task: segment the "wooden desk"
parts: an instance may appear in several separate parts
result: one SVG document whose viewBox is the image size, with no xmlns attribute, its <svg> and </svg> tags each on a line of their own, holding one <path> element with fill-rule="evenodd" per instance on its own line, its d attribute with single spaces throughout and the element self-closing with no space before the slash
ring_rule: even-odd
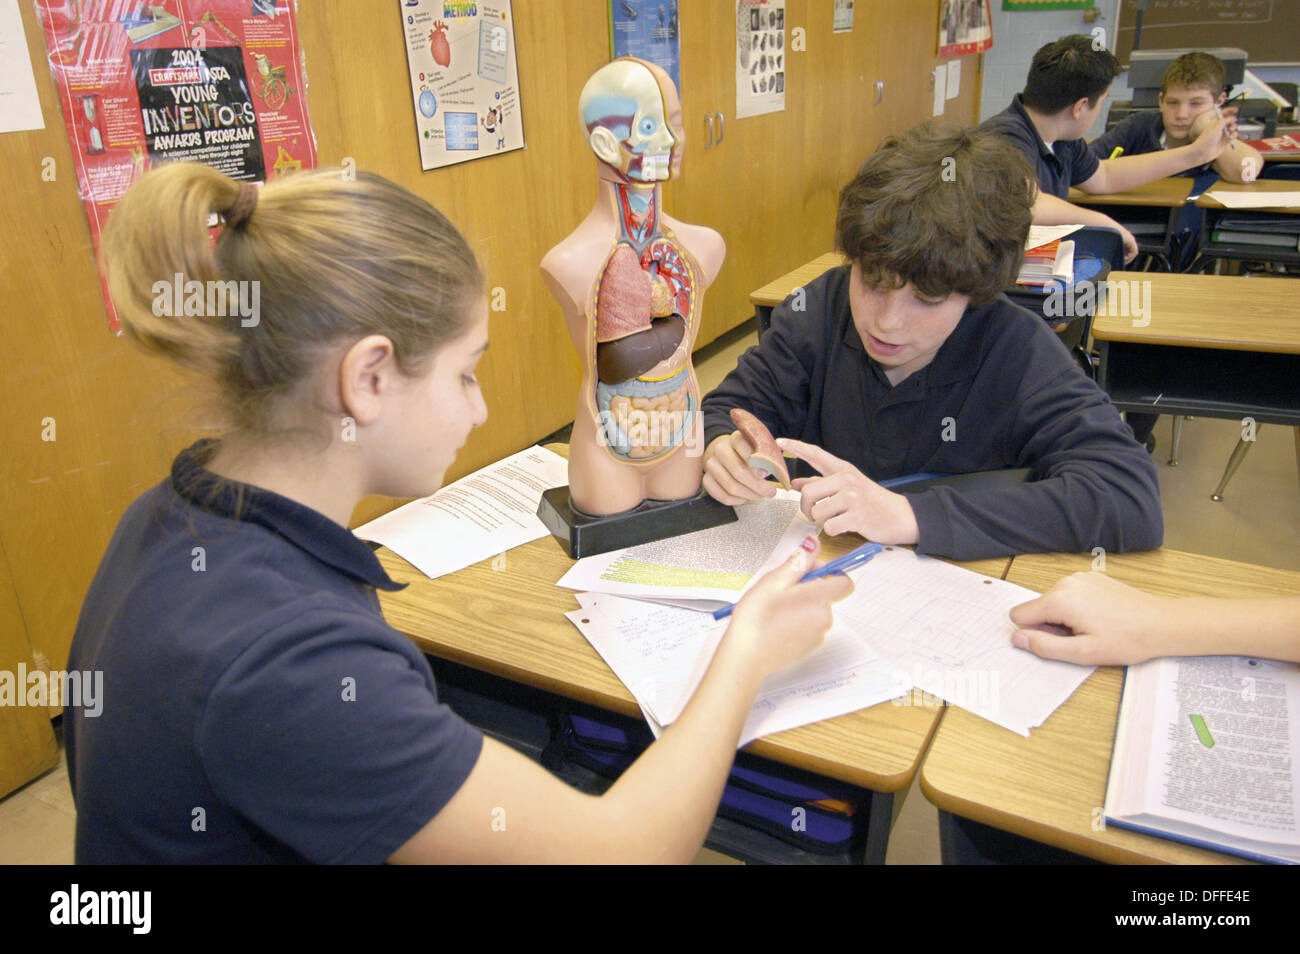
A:
<svg viewBox="0 0 1300 954">
<path fill-rule="evenodd" d="M 1245 863 L 1244 859 L 1116 828 L 1093 830 L 1094 811 L 1102 807 L 1122 684 L 1122 667 L 1099 668 L 1028 740 L 955 707 L 947 709 L 921 768 L 921 786 L 928 799 L 944 811 L 1078 854 L 1112 863 Z M 1106 557 L 1107 574 L 1152 593 L 1173 596 L 1263 597 L 1300 593 L 1300 574 L 1168 550 Z M 1068 573 L 1090 570 L 1092 558 L 1087 555 L 1016 556 L 1006 580 L 1043 593 Z"/>
<path fill-rule="evenodd" d="M 1274 214 L 1300 214 L 1300 207 L 1292 206 L 1283 206 L 1247 209 L 1233 209 L 1223 205 L 1214 199 L 1215 194 L 1230 193 L 1271 193 L 1300 191 L 1300 183 L 1293 180 L 1275 179 L 1263 179 L 1248 183 L 1229 183 L 1221 180 L 1205 191 L 1195 202 L 1198 207 L 1226 212 L 1258 212 Z"/>
<path fill-rule="evenodd" d="M 1239 419 L 1248 415 L 1259 421 L 1300 426 L 1300 391 L 1294 383 L 1300 379 L 1300 302 L 1295 281 L 1283 278 L 1118 272 L 1110 274 L 1111 283 L 1142 282 L 1144 304 L 1149 304 L 1149 323 L 1139 327 L 1136 315 L 1098 314 L 1091 331 L 1101 355 L 1098 382 L 1120 410 L 1180 414 L 1194 414 Z"/>
<path fill-rule="evenodd" d="M 770 317 L 772 309 L 783 302 L 795 289 L 812 281 L 828 270 L 845 264 L 846 260 L 838 251 L 824 254 L 784 275 L 751 292 L 749 298 L 755 309 L 759 322 L 759 336 L 770 326 Z"/>
<path fill-rule="evenodd" d="M 1164 178 L 1122 193 L 1091 194 L 1072 187 L 1069 193 L 1068 200 L 1085 208 L 1092 208 L 1107 214 L 1133 233 L 1140 252 L 1153 257 L 1165 271 L 1174 271 L 1173 237 L 1176 231 L 1178 216 L 1189 198 L 1194 181 L 1190 178 Z"/>
<path fill-rule="evenodd" d="M 556 539 L 548 537 L 506 552 L 502 569 L 494 570 L 490 560 L 432 581 L 386 547 L 376 553 L 393 580 L 411 585 L 401 592 L 381 592 L 380 599 L 387 620 L 428 654 L 636 718 L 642 716 L 631 694 L 563 613 L 580 608 L 573 593 L 554 584 L 573 565 Z M 885 704 L 756 740 L 745 751 L 880 792 L 896 792 L 909 786 L 938 716 L 939 708 Z M 1010 565 L 1010 558 L 962 563 L 969 569 L 1000 578 Z M 823 551 L 827 558 L 849 551 L 860 539 L 825 538 Z"/>
<path fill-rule="evenodd" d="M 1125 192 L 1115 193 L 1089 193 L 1076 188 L 1070 188 L 1067 201 L 1081 205 L 1108 205 L 1142 207 L 1177 208 L 1185 204 L 1190 195 L 1193 182 L 1192 178 L 1175 178 L 1171 177 L 1158 180 Z"/>
<path fill-rule="evenodd" d="M 562 613 L 579 608 L 574 592 L 554 585 L 573 563 L 554 537 L 546 537 L 442 578 L 430 580 L 386 547 L 376 553 L 393 580 L 410 584 L 403 592 L 380 592 L 381 605 L 389 624 L 407 635 L 427 654 L 638 719 L 642 716 L 632 695 Z M 908 789 L 937 723 L 941 709 L 928 705 L 897 705 L 889 702 L 756 740 L 745 748 L 747 752 L 873 791 L 864 859 L 883 864 L 895 810 L 894 793 Z M 1010 566 L 1010 558 L 962 563 L 966 568 L 1000 579 Z M 846 552 L 862 542 L 856 536 L 823 539 L 823 552 L 827 558 Z"/>
</svg>

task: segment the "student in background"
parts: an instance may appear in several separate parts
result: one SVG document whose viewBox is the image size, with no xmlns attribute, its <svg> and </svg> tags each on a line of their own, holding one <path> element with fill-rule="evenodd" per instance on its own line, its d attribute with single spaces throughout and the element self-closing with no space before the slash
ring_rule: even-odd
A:
<svg viewBox="0 0 1300 954">
<path fill-rule="evenodd" d="M 1224 63 L 1215 56 L 1200 51 L 1183 54 L 1171 63 L 1163 77 L 1158 110 L 1134 112 L 1088 145 L 1096 159 L 1106 160 L 1118 146 L 1125 156 L 1137 156 L 1186 147 L 1195 143 L 1217 117 L 1215 106 L 1222 106 L 1227 99 Z M 1254 181 L 1264 164 L 1260 154 L 1244 142 L 1235 141 L 1210 163 L 1187 168 L 1178 175 L 1196 175 L 1212 167 L 1224 180 L 1237 183 Z M 1224 110 L 1228 134 L 1236 139 L 1236 108 Z"/>
<path fill-rule="evenodd" d="M 806 514 L 831 534 L 853 531 L 881 543 L 916 544 L 919 552 L 964 559 L 1101 546 L 1135 550 L 1159 547 L 1163 531 L 1156 470 L 1103 392 L 1085 376 L 1041 318 L 1011 303 L 1001 292 L 1013 284 L 1021 264 L 1035 188 L 1019 153 L 998 134 L 932 121 L 884 141 L 840 194 L 835 243 L 851 264 L 828 270 L 773 310 L 771 328 L 702 404 L 706 440 L 704 489 L 731 506 L 774 494 L 775 486 L 746 464 L 754 447 L 730 424 L 729 411 L 737 406 L 755 414 L 780 441 L 783 450 L 810 466 L 797 482 Z M 958 474 L 1018 467 L 1032 468 L 1033 481 L 965 492 L 942 486 L 907 496 L 880 487 L 881 480 L 920 473 Z"/>
<path fill-rule="evenodd" d="M 1047 594 L 1013 608 L 1010 619 L 1020 628 L 1012 635 L 1013 644 L 1043 657 L 1087 665 L 1128 665 L 1159 656 L 1240 655 L 1300 662 L 1300 596 L 1265 599 L 1167 598 L 1152 596 L 1098 572 L 1079 572 L 1060 580 Z M 1045 624 L 1066 627 L 1075 635 L 1056 635 L 1034 628 Z"/>
<path fill-rule="evenodd" d="M 1083 137 L 1099 115 L 1110 86 L 1119 71 L 1119 62 L 1107 49 L 1095 49 L 1091 36 L 1071 35 L 1043 46 L 1033 57 L 1025 88 L 1004 111 L 988 119 L 982 126 L 1006 136 L 1020 150 L 1035 171 L 1040 192 L 1033 206 L 1034 224 L 1084 224 L 1118 229 L 1124 242 L 1126 262 L 1139 254 L 1135 238 L 1110 216 L 1065 202 L 1071 185 L 1091 194 L 1122 192 L 1218 159 L 1229 140 L 1225 121 L 1215 116 L 1193 142 L 1156 153 L 1100 159 L 1090 151 Z"/>
<path fill-rule="evenodd" d="M 487 417 L 474 369 L 489 344 L 483 276 L 469 246 L 448 220 L 422 199 L 378 176 L 323 170 L 281 178 L 259 190 L 200 164 L 172 164 L 150 172 L 129 190 L 108 221 L 102 248 L 111 292 L 129 336 L 212 384 L 227 423 L 221 440 L 200 441 L 177 456 L 170 477 L 135 500 L 119 524 L 81 609 L 69 666 L 103 672 L 106 700 L 95 718 L 75 708 L 65 723 L 69 774 L 77 809 L 76 858 L 91 863 L 689 861 L 699 849 L 716 810 L 743 725 L 762 679 L 809 654 L 831 625 L 830 604 L 852 590 L 844 576 L 798 584 L 818 548 L 814 539 L 742 598 L 707 673 L 684 713 L 602 798 L 581 794 L 439 705 L 430 665 L 410 641 L 385 623 L 375 591 L 398 589 L 369 548 L 345 528 L 356 504 L 370 493 L 419 498 L 434 491 L 470 432 Z M 178 274 L 220 296 L 253 289 L 254 315 L 224 306 L 214 316 L 172 315 L 153 288 Z M 225 216 L 219 237 L 210 245 L 206 221 L 213 210 Z"/>
</svg>

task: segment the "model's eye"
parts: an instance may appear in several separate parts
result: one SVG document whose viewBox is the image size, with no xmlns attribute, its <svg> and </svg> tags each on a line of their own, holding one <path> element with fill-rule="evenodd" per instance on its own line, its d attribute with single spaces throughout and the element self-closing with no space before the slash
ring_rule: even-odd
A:
<svg viewBox="0 0 1300 954">
<path fill-rule="evenodd" d="M 462 381 L 465 386 L 470 387 L 477 386 L 478 383 L 475 375 L 472 374 L 462 375 Z"/>
<path fill-rule="evenodd" d="M 651 117 L 644 117 L 640 122 L 638 128 L 642 136 L 649 136 L 654 133 L 657 127 L 657 122 Z"/>
<path fill-rule="evenodd" d="M 914 295 L 915 299 L 920 303 L 928 307 L 936 307 L 942 305 L 946 300 L 946 298 L 937 299 L 937 300 L 928 299 L 920 295 Z"/>
</svg>

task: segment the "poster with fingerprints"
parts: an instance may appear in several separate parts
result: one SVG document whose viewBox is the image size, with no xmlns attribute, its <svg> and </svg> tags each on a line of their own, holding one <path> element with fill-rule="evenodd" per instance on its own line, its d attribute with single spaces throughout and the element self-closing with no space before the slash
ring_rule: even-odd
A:
<svg viewBox="0 0 1300 954">
<path fill-rule="evenodd" d="M 422 170 L 427 171 L 524 147 L 513 16 L 510 0 L 483 3 L 478 0 L 397 0 L 402 17 Z"/>
<path fill-rule="evenodd" d="M 737 118 L 745 118 L 785 110 L 785 61 L 787 50 L 785 19 L 785 0 L 736 0 L 736 26 L 737 56 L 736 60 Z"/>
</svg>

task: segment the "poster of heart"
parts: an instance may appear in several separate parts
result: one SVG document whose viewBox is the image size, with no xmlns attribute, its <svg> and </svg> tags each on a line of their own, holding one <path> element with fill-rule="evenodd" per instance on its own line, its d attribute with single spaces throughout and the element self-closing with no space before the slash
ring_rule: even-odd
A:
<svg viewBox="0 0 1300 954">
<path fill-rule="evenodd" d="M 399 0 L 412 88 L 415 121 L 422 166 L 425 171 L 525 147 L 518 84 L 513 16 L 510 1 L 482 2 L 475 0 Z"/>
</svg>

